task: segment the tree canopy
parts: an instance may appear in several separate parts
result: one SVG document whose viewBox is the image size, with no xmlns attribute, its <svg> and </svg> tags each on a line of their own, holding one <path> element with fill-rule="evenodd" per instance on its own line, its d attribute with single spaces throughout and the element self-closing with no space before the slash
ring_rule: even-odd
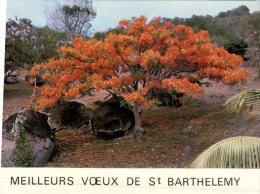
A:
<svg viewBox="0 0 260 194">
<path fill-rule="evenodd" d="M 39 28 L 32 25 L 31 20 L 24 18 L 15 20 L 9 19 L 6 24 L 6 39 L 5 62 L 5 72 L 6 76 L 16 70 L 20 68 L 24 68 L 26 64 L 30 66 L 31 64 L 42 62 L 56 55 L 57 53 L 57 49 L 61 44 L 63 45 L 67 42 L 67 38 L 65 34 L 57 32 L 48 28 L 48 27 Z"/>
<path fill-rule="evenodd" d="M 220 81 L 226 84 L 232 84 L 247 81 L 247 72 L 240 67 L 243 60 L 240 56 L 228 53 L 224 48 L 220 48 L 216 45 L 211 43 L 207 31 L 201 31 L 194 33 L 191 27 L 180 25 L 176 26 L 168 22 L 163 22 L 161 18 L 156 18 L 148 22 L 146 17 L 142 16 L 132 20 L 123 20 L 119 22 L 120 33 L 111 32 L 102 40 L 77 38 L 73 39 L 71 46 L 61 46 L 59 49 L 60 57 L 50 59 L 47 63 L 35 65 L 30 72 L 32 75 L 42 73 L 47 82 L 42 88 L 34 88 L 38 91 L 32 96 L 32 104 L 37 110 L 52 106 L 61 99 L 68 100 L 75 98 L 82 94 L 89 94 L 92 92 L 100 90 L 106 90 L 113 95 L 122 96 L 128 104 L 132 106 L 133 111 L 135 115 L 135 127 L 136 131 L 142 132 L 140 116 L 144 105 L 149 105 L 154 98 L 153 91 L 158 88 L 162 88 L 168 91 L 174 91 L 185 94 L 187 96 L 195 97 L 203 92 L 202 81 L 204 78 Z"/>
<path fill-rule="evenodd" d="M 17 21 L 9 19 L 6 23 L 6 32 L 5 53 L 5 72 L 6 76 L 22 66 L 26 63 L 33 63 L 35 59 L 36 54 L 32 47 L 32 42 L 36 41 L 35 40 L 35 36 L 34 35 L 36 31 L 36 29 L 32 24 L 30 20 L 24 18 Z"/>
<path fill-rule="evenodd" d="M 237 8 L 230 10 L 229 10 L 225 12 L 220 12 L 218 15 L 218 17 L 224 18 L 223 17 L 235 16 L 248 15 L 250 12 L 249 8 L 244 5 L 242 5 Z"/>
</svg>

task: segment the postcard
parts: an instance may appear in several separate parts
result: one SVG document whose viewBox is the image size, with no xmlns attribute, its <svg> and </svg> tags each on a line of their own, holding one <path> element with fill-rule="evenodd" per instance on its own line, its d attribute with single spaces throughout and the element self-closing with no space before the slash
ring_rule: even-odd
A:
<svg viewBox="0 0 260 194">
<path fill-rule="evenodd" d="M 260 1 L 200 1 L 144 0 L 9 0 L 1 2 L 1 90 L 2 94 L 0 99 L 2 130 L 0 137 L 1 158 L 0 179 L 0 194 L 24 193 L 28 194 L 90 193 L 96 194 L 117 192 L 122 193 L 191 193 L 259 193 L 260 171 L 260 22 Z"/>
</svg>

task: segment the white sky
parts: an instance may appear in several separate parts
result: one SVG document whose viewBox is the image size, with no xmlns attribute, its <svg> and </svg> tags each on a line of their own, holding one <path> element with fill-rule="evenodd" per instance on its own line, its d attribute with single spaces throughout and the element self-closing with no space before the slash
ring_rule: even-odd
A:
<svg viewBox="0 0 260 194">
<path fill-rule="evenodd" d="M 215 16 L 220 12 L 229 10 L 237 7 L 241 5 L 245 5 L 249 8 L 251 12 L 260 11 L 260 1 L 175 1 L 171 0 L 157 1 L 153 0 L 133 1 L 132 0 L 124 1 L 115 0 L 113 1 L 98 0 L 94 0 L 93 5 L 97 12 L 97 17 L 92 22 L 92 31 L 102 31 L 116 26 L 119 20 L 124 19 L 129 19 L 135 16 L 136 17 L 143 15 L 147 16 L 150 19 L 157 16 L 173 18 L 176 17 L 190 17 L 195 14 L 196 15 L 210 15 Z M 19 18 L 25 17 L 31 19 L 34 25 L 39 26 L 43 26 L 47 24 L 46 18 L 44 12 L 44 4 L 45 3 L 51 0 L 7 0 L 7 18 L 14 18 L 16 15 Z"/>
</svg>

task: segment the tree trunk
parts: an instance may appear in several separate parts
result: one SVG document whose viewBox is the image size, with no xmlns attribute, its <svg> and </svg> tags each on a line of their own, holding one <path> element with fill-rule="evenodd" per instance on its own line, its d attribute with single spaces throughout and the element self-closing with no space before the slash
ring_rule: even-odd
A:
<svg viewBox="0 0 260 194">
<path fill-rule="evenodd" d="M 141 115 L 143 109 L 142 105 L 135 102 L 134 105 L 133 109 L 132 109 L 134 114 L 135 120 L 135 124 L 133 134 L 134 141 L 135 143 L 139 143 L 143 140 L 144 134 L 144 128 L 142 128 Z"/>
</svg>

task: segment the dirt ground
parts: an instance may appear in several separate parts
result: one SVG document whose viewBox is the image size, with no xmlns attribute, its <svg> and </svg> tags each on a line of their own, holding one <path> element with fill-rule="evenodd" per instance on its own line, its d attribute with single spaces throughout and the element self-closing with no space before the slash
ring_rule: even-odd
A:
<svg viewBox="0 0 260 194">
<path fill-rule="evenodd" d="M 84 129 L 76 130 L 65 129 L 60 131 L 56 134 L 56 149 L 53 158 L 47 165 L 49 167 L 174 167 L 184 167 L 201 152 L 209 146 L 227 137 L 242 135 L 260 136 L 260 121 L 256 118 L 249 118 L 247 114 L 231 114 L 226 112 L 222 104 L 228 98 L 244 89 L 253 88 L 260 88 L 260 81 L 254 68 L 247 68 L 250 74 L 248 83 L 244 85 L 240 84 L 233 86 L 227 86 L 217 83 L 213 83 L 213 87 L 205 88 L 205 93 L 195 100 L 178 109 L 171 107 L 154 107 L 144 110 L 142 117 L 143 121 L 143 126 L 146 130 L 145 139 L 142 143 L 138 144 L 133 143 L 131 134 L 112 140 L 106 140 L 95 137 L 92 133 Z M 26 105 L 32 91 L 26 82 L 22 81 L 18 84 L 5 86 L 3 117 L 4 121 L 12 114 L 16 112 L 22 107 Z M 107 92 L 101 92 L 94 96 L 87 96 L 78 100 L 84 104 L 89 105 L 95 101 L 104 99 L 107 95 Z M 196 130 L 192 131 L 184 131 L 190 125 L 196 126 Z"/>
</svg>

